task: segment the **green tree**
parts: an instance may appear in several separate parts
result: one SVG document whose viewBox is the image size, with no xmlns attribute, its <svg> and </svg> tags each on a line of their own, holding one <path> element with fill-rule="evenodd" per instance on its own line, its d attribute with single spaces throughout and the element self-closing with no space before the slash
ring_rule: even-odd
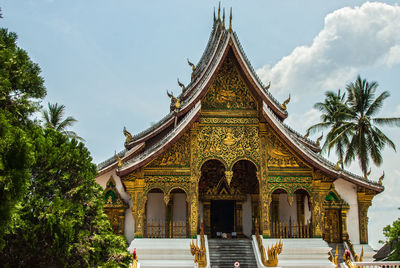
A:
<svg viewBox="0 0 400 268">
<path fill-rule="evenodd" d="M 43 110 L 42 112 L 42 116 L 44 121 L 44 127 L 53 129 L 65 135 L 70 138 L 73 138 L 84 141 L 82 140 L 84 139 L 80 137 L 73 131 L 68 130 L 67 128 L 72 126 L 77 120 L 74 118 L 70 116 L 64 119 L 65 110 L 65 106 L 63 105 L 58 105 L 58 103 L 53 104 L 49 103 L 48 104 L 48 112 L 47 110 Z"/>
<path fill-rule="evenodd" d="M 337 130 L 337 140 L 344 136 L 350 136 L 350 142 L 347 148 L 345 159 L 345 163 L 349 163 L 358 158 L 361 169 L 365 177 L 367 173 L 369 165 L 371 159 L 374 164 L 378 166 L 382 163 L 382 150 L 387 145 L 396 150 L 395 144 L 378 128 L 384 126 L 400 126 L 400 118 L 387 118 L 375 117 L 383 106 L 383 103 L 390 95 L 388 91 L 384 91 L 375 99 L 375 95 L 378 84 L 376 81 L 370 82 L 358 76 L 355 82 L 349 83 L 346 88 L 348 93 L 347 104 L 349 108 L 349 112 L 345 122 Z"/>
<path fill-rule="evenodd" d="M 390 250 L 390 253 L 388 257 L 388 260 L 395 261 L 400 261 L 400 218 L 399 218 L 392 223 L 392 225 L 388 225 L 383 229 L 383 233 L 386 239 L 385 243 L 389 246 Z"/>
<path fill-rule="evenodd" d="M 129 255 L 126 250 L 127 244 L 125 238 L 113 234 L 110 223 L 103 210 L 104 202 L 102 189 L 94 180 L 97 173 L 95 165 L 91 163 L 90 153 L 83 144 L 51 129 L 36 128 L 33 134 L 36 161 L 31 170 L 32 175 L 29 182 L 29 193 L 25 198 L 19 213 L 19 217 L 14 231 L 6 236 L 6 246 L 0 256 L 6 266 L 13 267 L 20 267 L 33 264 L 38 267 L 84 267 L 111 266 L 126 267 L 129 262 Z"/>
<path fill-rule="evenodd" d="M 4 245 L 3 234 L 10 230 L 10 222 L 15 211 L 16 206 L 26 192 L 27 186 L 27 179 L 30 177 L 29 168 L 34 162 L 32 147 L 29 133 L 32 123 L 29 119 L 30 115 L 39 109 L 38 101 L 46 95 L 46 91 L 43 84 L 44 80 L 40 75 L 40 70 L 39 66 L 31 61 L 25 51 L 16 45 L 17 35 L 14 33 L 9 33 L 7 29 L 0 28 L 0 250 Z"/>
<path fill-rule="evenodd" d="M 395 144 L 378 127 L 387 126 L 400 126 L 400 118 L 391 117 L 387 118 L 376 117 L 383 105 L 384 100 L 390 96 L 389 92 L 385 91 L 375 98 L 376 90 L 378 86 L 378 82 L 370 82 L 358 76 L 355 82 L 352 82 L 346 85 L 347 94 L 347 98 L 345 103 L 333 101 L 327 98 L 324 103 L 336 105 L 335 111 L 322 119 L 322 125 L 315 125 L 311 127 L 317 129 L 328 124 L 331 128 L 327 138 L 328 148 L 336 147 L 337 152 L 343 161 L 343 149 L 345 149 L 344 160 L 345 164 L 349 164 L 357 158 L 365 178 L 371 161 L 378 166 L 382 163 L 382 151 L 386 145 L 396 150 Z M 335 98 L 342 99 L 339 93 Z"/>
<path fill-rule="evenodd" d="M 325 141 L 322 148 L 323 152 L 328 151 L 328 156 L 333 147 L 335 147 L 335 151 L 339 159 L 343 160 L 344 158 L 346 147 L 348 145 L 349 141 L 347 136 L 343 135 L 342 138 L 337 140 L 337 142 L 332 142 L 335 138 L 335 130 L 341 126 L 347 115 L 348 108 L 345 103 L 345 93 L 342 94 L 339 89 L 337 93 L 330 91 L 326 92 L 325 95 L 326 96 L 324 102 L 319 102 L 314 105 L 314 108 L 318 109 L 321 113 L 321 122 L 314 125 L 308 128 L 307 132 L 312 133 L 328 129 L 330 130 L 326 136 Z M 342 165 L 343 168 L 343 162 Z"/>
</svg>

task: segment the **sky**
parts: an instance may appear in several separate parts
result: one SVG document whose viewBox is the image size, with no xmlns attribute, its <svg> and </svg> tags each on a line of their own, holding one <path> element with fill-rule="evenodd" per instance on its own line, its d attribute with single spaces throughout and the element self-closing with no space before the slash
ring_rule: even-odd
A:
<svg viewBox="0 0 400 268">
<path fill-rule="evenodd" d="M 0 25 L 18 34 L 18 45 L 27 51 L 32 60 L 40 65 L 48 94 L 42 106 L 47 106 L 47 102 L 64 104 L 68 115 L 75 117 L 78 121 L 72 129 L 85 139 L 95 163 L 103 161 L 122 149 L 125 138 L 122 132 L 124 125 L 133 134 L 140 132 L 158 121 L 169 112 L 169 100 L 165 90 L 173 91 L 177 95 L 180 91 L 176 78 L 187 85 L 190 81 L 191 68 L 186 63 L 187 58 L 196 63 L 203 53 L 211 30 L 214 7 L 218 7 L 218 1 L 198 1 L 64 0 L 3 0 L 0 4 L 4 18 L 0 20 Z M 313 108 L 313 104 L 323 100 L 325 91 L 342 89 L 359 75 L 363 78 L 379 83 L 377 94 L 387 89 L 391 95 L 386 101 L 379 116 L 386 117 L 400 117 L 400 90 L 396 80 L 400 73 L 400 1 L 371 2 L 347 0 L 328 1 L 310 0 L 275 1 L 232 1 L 221 1 L 222 7 L 233 9 L 233 30 L 237 33 L 248 58 L 264 83 L 271 81 L 271 93 L 281 102 L 291 95 L 291 101 L 288 107 L 289 116 L 284 122 L 301 133 L 319 120 L 320 113 Z M 382 228 L 399 218 L 400 196 L 400 177 L 399 154 L 390 149 L 383 151 L 384 162 L 380 167 L 372 166 L 370 180 L 377 180 L 385 170 L 384 192 L 375 197 L 369 212 L 369 242 L 375 249 L 380 247 L 379 240 L 383 240 Z M 400 129 L 384 128 L 385 133 L 400 147 Z M 356 163 L 346 168 L 360 175 L 360 169 Z M 330 154 L 329 159 L 336 162 L 335 154 Z"/>
</svg>

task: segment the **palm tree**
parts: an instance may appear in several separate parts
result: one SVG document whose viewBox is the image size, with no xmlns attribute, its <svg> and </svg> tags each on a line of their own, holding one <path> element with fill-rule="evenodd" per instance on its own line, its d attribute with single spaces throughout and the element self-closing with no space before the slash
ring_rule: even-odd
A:
<svg viewBox="0 0 400 268">
<path fill-rule="evenodd" d="M 368 82 L 364 79 L 358 76 L 355 82 L 348 83 L 346 87 L 348 97 L 344 106 L 338 104 L 339 113 L 337 117 L 333 117 L 336 121 L 327 118 L 331 128 L 328 148 L 335 146 L 344 148 L 346 151 L 344 159 L 345 164 L 349 164 L 357 158 L 358 158 L 360 166 L 365 178 L 367 177 L 367 171 L 371 160 L 375 165 L 379 166 L 382 162 L 382 150 L 387 145 L 396 150 L 395 144 L 377 127 L 388 126 L 395 126 L 400 127 L 400 118 L 390 117 L 392 118 L 385 118 L 375 117 L 383 105 L 384 100 L 390 96 L 389 92 L 385 91 L 375 98 L 375 93 L 378 86 L 378 82 Z"/>
<path fill-rule="evenodd" d="M 366 178 L 370 158 L 375 165 L 379 166 L 382 162 L 382 156 L 381 152 L 386 145 L 396 150 L 395 144 L 377 127 L 386 126 L 395 126 L 400 127 L 400 118 L 390 117 L 392 118 L 385 118 L 375 117 L 383 105 L 384 100 L 390 96 L 389 91 L 384 91 L 375 99 L 375 93 L 378 83 L 374 81 L 369 83 L 366 79 L 362 79 L 359 75 L 355 82 L 349 83 L 346 88 L 348 93 L 347 103 L 350 109 L 350 113 L 347 122 L 337 129 L 338 137 L 346 135 L 352 138 L 347 149 L 345 160 L 346 164 L 352 162 L 357 156 L 362 172 Z"/>
<path fill-rule="evenodd" d="M 84 139 L 80 137 L 73 131 L 67 130 L 67 128 L 72 126 L 77 120 L 74 118 L 70 116 L 63 120 L 65 111 L 65 106 L 63 105 L 58 105 L 58 103 L 53 104 L 49 103 L 48 104 L 48 112 L 47 110 L 43 110 L 42 112 L 42 116 L 44 121 L 44 127 L 49 128 L 51 128 L 65 135 L 70 138 L 74 138 L 78 140 L 84 141 Z"/>
<path fill-rule="evenodd" d="M 314 108 L 322 112 L 321 118 L 321 122 L 314 125 L 307 129 L 307 133 L 313 133 L 327 129 L 330 129 L 325 139 L 325 141 L 322 147 L 323 152 L 327 151 L 329 155 L 331 149 L 335 146 L 336 153 L 340 160 L 343 160 L 346 146 L 348 145 L 349 141 L 347 136 L 343 135 L 341 139 L 336 141 L 338 142 L 332 143 L 335 137 L 335 130 L 342 125 L 342 123 L 346 117 L 348 108 L 345 103 L 345 93 L 341 94 L 340 88 L 337 93 L 330 91 L 326 92 L 325 95 L 326 97 L 324 102 L 319 102 L 314 105 Z M 342 161 L 342 169 L 343 167 L 343 161 Z"/>
</svg>

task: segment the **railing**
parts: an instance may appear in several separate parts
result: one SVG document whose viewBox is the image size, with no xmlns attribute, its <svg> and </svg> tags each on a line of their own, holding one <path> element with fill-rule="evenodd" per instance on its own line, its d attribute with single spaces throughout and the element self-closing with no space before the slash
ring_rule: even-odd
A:
<svg viewBox="0 0 400 268">
<path fill-rule="evenodd" d="M 267 267 L 277 267 L 278 265 L 278 255 L 282 252 L 283 244 L 281 238 L 276 244 L 271 246 L 271 249 L 268 245 L 268 248 L 267 253 L 265 250 L 260 233 L 259 234 L 259 229 L 257 221 L 256 220 L 255 226 L 256 224 L 256 231 L 255 235 L 258 249 L 261 257 L 261 261 L 264 266 Z"/>
<path fill-rule="evenodd" d="M 272 237 L 277 238 L 311 238 L 312 236 L 312 226 L 310 222 L 308 220 L 307 224 L 304 224 L 300 222 L 296 223 L 294 223 L 290 220 L 287 222 L 273 222 L 272 225 L 272 231 L 271 233 Z"/>
<path fill-rule="evenodd" d="M 149 221 L 148 219 L 146 226 L 146 230 L 147 238 L 183 238 L 187 237 L 187 225 L 185 221 L 172 221 L 168 222 L 163 220 L 156 220 L 150 219 Z"/>
<path fill-rule="evenodd" d="M 352 261 L 358 262 L 362 262 L 363 260 L 364 251 L 363 250 L 363 246 L 360 255 L 360 257 L 359 257 L 354 248 L 354 246 L 350 240 L 351 239 L 347 239 L 346 241 L 345 239 L 346 247 L 350 252 L 351 253 L 351 257 Z"/>
<path fill-rule="evenodd" d="M 374 268 L 400 268 L 400 262 L 398 261 L 394 261 L 392 262 L 354 262 L 352 263 L 353 267 L 357 267 Z M 344 263 L 343 262 L 340 266 L 341 267 L 346 268 L 350 267 Z"/>
<path fill-rule="evenodd" d="M 190 250 L 191 254 L 195 257 L 194 260 L 195 267 L 197 267 L 202 268 L 207 267 L 207 256 L 205 243 L 204 228 L 203 222 L 201 222 L 200 237 L 200 248 L 198 245 L 198 241 L 196 238 L 196 244 L 192 241 L 190 245 Z"/>
</svg>

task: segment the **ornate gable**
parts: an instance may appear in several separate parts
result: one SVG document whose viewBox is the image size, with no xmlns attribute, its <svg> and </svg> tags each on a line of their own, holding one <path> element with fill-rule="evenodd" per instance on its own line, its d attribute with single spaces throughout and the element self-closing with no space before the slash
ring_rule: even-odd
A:
<svg viewBox="0 0 400 268">
<path fill-rule="evenodd" d="M 190 167 L 190 138 L 189 133 L 185 133 L 175 144 L 151 162 L 149 163 L 147 167 Z"/>
<path fill-rule="evenodd" d="M 268 168 L 307 168 L 308 166 L 293 153 L 291 151 L 287 145 L 282 142 L 279 138 L 274 132 L 270 126 L 267 136 L 267 164 Z"/>
<path fill-rule="evenodd" d="M 239 71 L 238 66 L 234 57 L 233 54 L 228 54 L 219 70 L 214 81 L 211 85 L 202 101 L 202 108 L 208 110 L 223 110 L 227 109 L 232 110 L 257 110 L 257 102 L 250 92 L 249 89 Z"/>
</svg>

